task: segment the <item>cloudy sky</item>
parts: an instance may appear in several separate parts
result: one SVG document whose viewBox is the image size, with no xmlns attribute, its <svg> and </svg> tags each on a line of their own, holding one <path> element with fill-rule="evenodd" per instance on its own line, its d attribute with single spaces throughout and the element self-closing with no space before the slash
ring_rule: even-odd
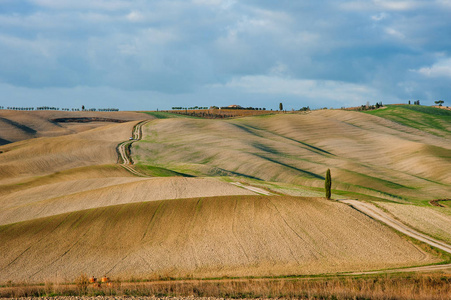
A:
<svg viewBox="0 0 451 300">
<path fill-rule="evenodd" d="M 116 107 L 122 110 L 143 110 L 168 109 L 174 106 L 202 106 L 235 104 L 276 109 L 281 101 L 287 109 L 309 106 L 313 108 L 353 106 L 369 102 L 397 103 L 420 99 L 422 104 L 431 105 L 433 101 L 443 99 L 449 106 L 451 90 L 451 0 L 407 1 L 369 0 L 363 1 L 207 0 L 166 1 L 162 0 L 0 0 L 0 106 L 34 106 L 43 105 L 63 107 Z"/>
</svg>

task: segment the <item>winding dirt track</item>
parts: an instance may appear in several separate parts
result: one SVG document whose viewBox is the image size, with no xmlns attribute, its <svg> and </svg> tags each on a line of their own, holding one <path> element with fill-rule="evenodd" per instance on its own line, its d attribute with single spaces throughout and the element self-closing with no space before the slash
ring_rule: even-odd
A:
<svg viewBox="0 0 451 300">
<path fill-rule="evenodd" d="M 448 244 L 421 233 L 407 226 L 396 220 L 383 211 L 372 204 L 362 202 L 355 200 L 342 200 L 340 201 L 348 204 L 352 207 L 368 216 L 383 222 L 396 230 L 400 232 L 444 251 L 451 254 L 451 245 Z"/>
<path fill-rule="evenodd" d="M 139 172 L 132 167 L 133 163 L 133 162 L 129 154 L 126 149 L 132 145 L 135 141 L 137 141 L 141 140 L 142 136 L 142 126 L 150 121 L 148 120 L 143 120 L 145 121 L 141 121 L 134 126 L 132 134 L 132 139 L 128 141 L 123 142 L 118 145 L 117 150 L 119 154 L 122 161 L 122 166 L 128 171 L 134 174 L 135 175 L 143 177 L 147 177 L 147 176 Z"/>
</svg>

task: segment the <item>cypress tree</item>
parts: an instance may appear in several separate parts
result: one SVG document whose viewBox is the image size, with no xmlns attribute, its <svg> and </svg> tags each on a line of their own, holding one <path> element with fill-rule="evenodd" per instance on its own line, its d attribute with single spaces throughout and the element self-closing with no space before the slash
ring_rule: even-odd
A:
<svg viewBox="0 0 451 300">
<path fill-rule="evenodd" d="M 331 199 L 331 185 L 332 181 L 331 178 L 330 169 L 328 169 L 326 173 L 325 183 L 325 187 L 326 199 Z"/>
</svg>

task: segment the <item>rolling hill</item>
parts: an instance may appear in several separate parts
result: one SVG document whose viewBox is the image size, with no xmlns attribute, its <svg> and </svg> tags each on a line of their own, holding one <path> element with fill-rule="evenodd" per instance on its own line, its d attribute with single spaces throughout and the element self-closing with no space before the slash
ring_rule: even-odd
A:
<svg viewBox="0 0 451 300">
<path fill-rule="evenodd" d="M 451 131 L 451 110 L 436 108 L 438 107 L 430 107 L 415 105 L 391 105 L 383 109 L 368 111 L 366 113 L 388 119 L 403 125 L 421 130 L 439 136 L 448 137 Z"/>
<path fill-rule="evenodd" d="M 337 110 L 332 111 L 324 110 L 305 114 L 293 114 L 253 117 L 228 120 L 166 119 L 149 122 L 145 129 L 145 138 L 134 146 L 132 150 L 135 160 L 141 164 L 155 166 L 196 176 L 238 176 L 259 182 L 278 182 L 318 188 L 323 186 L 323 180 L 326 170 L 330 167 L 333 177 L 333 188 L 337 194 L 347 195 L 347 191 L 395 201 L 409 200 L 413 201 L 438 198 L 451 193 L 451 177 L 449 173 L 451 166 L 451 132 L 442 130 L 444 136 L 439 136 L 389 120 L 362 113 Z M 439 120 L 447 126 L 451 123 L 451 119 Z"/>
<path fill-rule="evenodd" d="M 38 138 L 21 141 L 5 145 L 1 147 L 0 162 L 0 183 L 21 181 L 39 176 L 43 176 L 71 169 L 90 166 L 110 164 L 115 164 L 117 160 L 116 146 L 120 142 L 127 139 L 131 132 L 135 122 L 124 123 L 104 126 L 86 131 L 57 137 Z"/>
<path fill-rule="evenodd" d="M 103 206 L 135 202 L 205 196 L 238 195 L 254 194 L 248 191 L 214 179 L 200 178 L 143 178 L 135 177 L 117 164 L 118 158 L 116 147 L 119 143 L 129 138 L 136 121 L 117 124 L 104 124 L 97 128 L 60 136 L 35 138 L 0 146 L 0 203 L 1 209 L 0 224 L 11 223 L 30 219 Z M 126 113 L 121 117 L 126 117 L 131 113 Z"/>
<path fill-rule="evenodd" d="M 136 121 L 146 119 L 152 119 L 153 117 L 146 114 L 133 112 L 103 112 L 83 111 L 79 112 L 57 111 L 24 111 L 0 110 L 0 145 L 6 144 L 23 140 L 40 137 L 50 137 L 66 135 L 80 132 L 96 128 L 101 127 L 107 124 L 114 124 L 114 122 L 97 121 L 83 122 L 58 122 L 54 119 L 90 119 L 118 121 Z"/>
<path fill-rule="evenodd" d="M 146 202 L 105 207 L 75 212 L 0 226 L 0 254 L 0 282 L 11 280 L 37 281 L 76 278 L 81 272 L 91 275 L 128 279 L 132 277 L 147 278 L 161 276 L 186 277 L 248 276 L 334 273 L 339 272 L 377 269 L 431 263 L 439 261 L 379 223 L 361 214 L 344 204 L 329 201 L 319 198 L 307 198 L 280 196 L 228 196 L 226 197 L 199 198 Z"/>
<path fill-rule="evenodd" d="M 449 220 L 449 214 L 438 209 L 441 222 L 429 222 L 438 215 L 428 210 L 424 220 L 412 219 L 407 204 L 400 209 L 397 203 L 427 205 L 429 199 L 444 199 L 451 193 L 451 170 L 450 118 L 428 110 L 408 112 L 390 107 L 370 114 L 340 110 L 324 110 L 303 114 L 279 114 L 223 120 L 210 120 L 180 117 L 172 118 L 170 114 L 145 115 L 131 112 L 114 112 L 114 118 L 128 122 L 58 123 L 55 118 L 86 117 L 74 112 L 16 112 L 0 111 L 0 137 L 4 144 L 0 148 L 0 282 L 10 280 L 40 281 L 58 279 L 71 280 L 82 272 L 98 276 L 105 275 L 124 278 L 162 276 L 263 276 L 301 274 L 317 274 L 380 269 L 435 263 L 441 259 L 424 251 L 387 227 L 341 203 L 322 199 L 325 171 L 332 170 L 334 198 L 350 197 L 378 202 L 401 219 L 422 231 L 448 240 L 439 229 Z M 143 129 L 143 139 L 133 144 L 131 154 L 138 170 L 150 176 L 135 177 L 118 164 L 117 145 L 129 139 L 134 126 L 142 119 L 151 119 Z M 233 185 L 234 181 L 265 188 L 280 196 L 258 196 L 252 191 Z M 392 119 L 403 114 L 403 121 Z"/>
</svg>

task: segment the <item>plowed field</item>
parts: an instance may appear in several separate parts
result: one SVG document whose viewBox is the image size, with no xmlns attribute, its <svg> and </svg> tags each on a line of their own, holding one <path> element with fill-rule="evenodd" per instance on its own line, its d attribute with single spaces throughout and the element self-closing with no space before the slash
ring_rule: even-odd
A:
<svg viewBox="0 0 451 300">
<path fill-rule="evenodd" d="M 35 280 L 73 278 L 83 272 L 90 275 L 129 278 L 133 276 L 145 278 L 157 275 L 170 276 L 199 276 L 203 277 L 224 276 L 314 274 L 377 269 L 430 263 L 438 261 L 386 227 L 343 204 L 316 198 L 269 196 L 227 196 L 229 197 L 198 198 L 128 204 L 87 210 L 7 225 L 0 226 L 0 281 L 13 280 Z"/>
</svg>

